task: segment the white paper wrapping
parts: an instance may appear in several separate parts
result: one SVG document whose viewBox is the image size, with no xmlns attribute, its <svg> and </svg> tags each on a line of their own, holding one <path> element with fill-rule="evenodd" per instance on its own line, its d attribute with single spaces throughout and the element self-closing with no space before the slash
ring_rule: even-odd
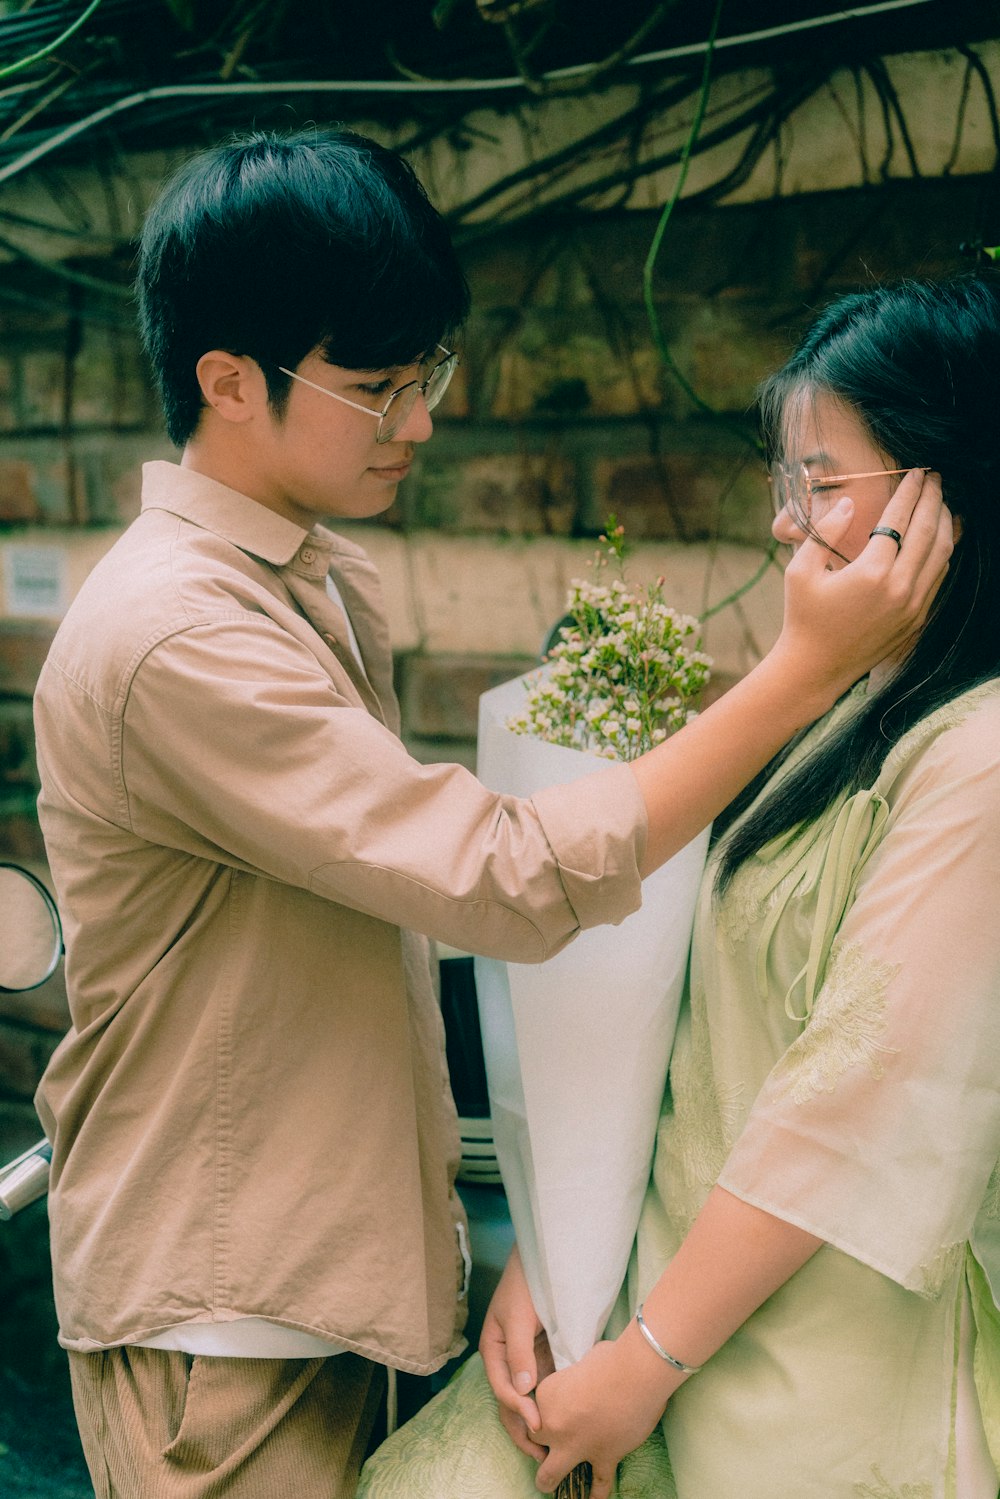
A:
<svg viewBox="0 0 1000 1499">
<path fill-rule="evenodd" d="M 539 966 L 476 958 L 475 971 L 495 1142 L 521 1256 L 536 1309 L 547 1331 L 557 1368 L 579 1359 L 601 1336 L 625 1275 L 651 1165 L 654 1142 L 685 973 L 696 899 L 708 845 L 708 829 L 643 883 L 643 907 L 620 924 L 585 931 L 556 957 Z M 526 797 L 549 785 L 571 782 L 611 762 L 508 731 L 505 722 L 523 707 L 528 678 L 522 676 L 480 697 L 478 776 L 491 789 Z"/>
</svg>

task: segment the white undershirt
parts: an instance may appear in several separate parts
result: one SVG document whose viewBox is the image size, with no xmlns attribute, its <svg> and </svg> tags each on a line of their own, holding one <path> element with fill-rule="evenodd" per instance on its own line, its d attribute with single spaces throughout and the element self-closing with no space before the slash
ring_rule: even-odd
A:
<svg viewBox="0 0 1000 1499">
<path fill-rule="evenodd" d="M 137 1340 L 134 1346 L 163 1349 L 213 1357 L 284 1359 L 326 1357 L 337 1354 L 342 1350 L 316 1336 L 257 1317 L 246 1317 L 223 1322 L 196 1322 L 179 1324 L 147 1339 Z"/>
<path fill-rule="evenodd" d="M 329 598 L 343 613 L 347 625 L 349 645 L 359 665 L 364 669 L 358 642 L 351 621 L 350 617 L 339 589 L 329 572 L 326 577 L 326 590 Z"/>
</svg>

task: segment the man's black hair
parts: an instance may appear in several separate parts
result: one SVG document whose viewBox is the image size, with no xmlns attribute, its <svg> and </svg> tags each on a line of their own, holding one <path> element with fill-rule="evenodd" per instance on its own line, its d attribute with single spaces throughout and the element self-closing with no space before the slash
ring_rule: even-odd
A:
<svg viewBox="0 0 1000 1499">
<path fill-rule="evenodd" d="M 351 131 L 313 131 L 284 136 L 260 132 L 196 155 L 170 181 L 148 214 L 141 236 L 137 288 L 142 336 L 159 385 L 169 437 L 180 447 L 195 433 L 203 405 L 195 368 L 200 356 L 214 347 L 255 359 L 265 375 L 271 406 L 281 414 L 291 384 L 277 366 L 293 368 L 314 349 L 332 364 L 368 372 L 411 364 L 425 357 L 459 328 L 468 313 L 468 290 L 446 227 L 408 164 L 394 153 Z"/>
</svg>

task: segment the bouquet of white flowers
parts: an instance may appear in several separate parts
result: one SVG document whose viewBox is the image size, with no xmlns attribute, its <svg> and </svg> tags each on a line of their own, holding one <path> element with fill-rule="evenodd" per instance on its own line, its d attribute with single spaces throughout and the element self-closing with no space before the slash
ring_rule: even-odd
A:
<svg viewBox="0 0 1000 1499">
<path fill-rule="evenodd" d="M 547 668 L 531 678 L 523 708 L 510 717 L 507 727 L 514 732 L 614 760 L 634 760 L 686 723 L 692 712 L 690 704 L 701 692 L 709 679 L 711 660 L 699 650 L 700 624 L 694 617 L 677 613 L 663 601 L 663 576 L 640 593 L 628 586 L 624 570 L 624 528 L 611 517 L 594 560 L 595 579 L 572 582 L 567 603 L 567 617 L 547 655 Z M 609 582 L 600 581 L 600 574 L 616 563 L 619 575 Z"/>
<path fill-rule="evenodd" d="M 535 966 L 476 959 L 476 976 L 497 1151 L 529 1287 L 559 1368 L 580 1358 L 602 1334 L 626 1271 L 651 1164 L 655 1135 L 686 967 L 694 909 L 708 842 L 708 829 L 644 883 L 642 908 L 617 926 L 586 931 L 547 964 Z M 602 540 L 591 580 L 572 584 L 566 619 L 542 669 L 486 693 L 480 702 L 479 775 L 493 789 L 522 796 L 588 774 L 609 759 L 632 759 L 684 724 L 708 676 L 710 661 L 699 651 L 699 623 L 667 607 L 661 580 L 641 592 L 630 587 L 623 568 L 623 529 L 612 520 Z"/>
</svg>

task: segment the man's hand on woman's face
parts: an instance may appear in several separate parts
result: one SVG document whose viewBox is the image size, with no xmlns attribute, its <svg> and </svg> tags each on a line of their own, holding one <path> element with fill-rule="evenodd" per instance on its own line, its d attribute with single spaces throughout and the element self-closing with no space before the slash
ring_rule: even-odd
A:
<svg viewBox="0 0 1000 1499">
<path fill-rule="evenodd" d="M 828 550 L 812 539 L 805 539 L 785 571 L 785 617 L 775 652 L 817 697 L 817 711 L 822 713 L 845 688 L 877 664 L 906 650 L 920 631 L 946 573 L 954 543 L 952 517 L 942 501 L 940 476 L 914 469 L 903 478 L 884 511 L 878 525 L 900 534 L 900 546 L 891 535 L 873 535 L 860 555 L 847 566 L 831 570 Z M 825 542 L 834 549 L 851 524 L 854 503 L 846 496 L 816 527 Z"/>
</svg>

